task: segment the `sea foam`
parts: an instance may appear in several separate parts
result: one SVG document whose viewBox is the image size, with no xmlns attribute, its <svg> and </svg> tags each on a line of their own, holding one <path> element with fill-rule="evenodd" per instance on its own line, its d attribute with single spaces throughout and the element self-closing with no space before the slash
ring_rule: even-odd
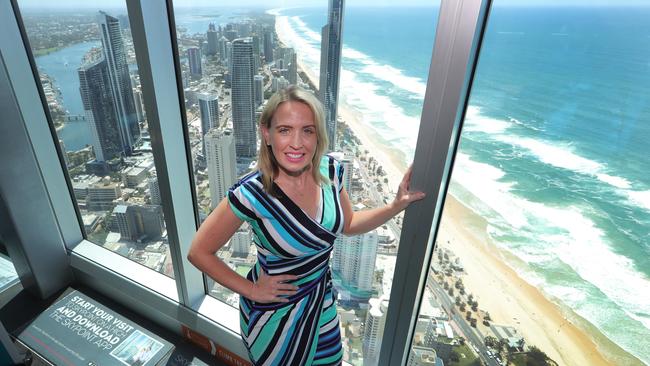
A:
<svg viewBox="0 0 650 366">
<path fill-rule="evenodd" d="M 606 328 L 607 318 L 593 313 L 589 304 L 598 301 L 597 295 L 587 290 L 592 285 L 603 293 L 617 307 L 600 311 L 618 312 L 621 317 L 624 312 L 636 314 L 633 318 L 642 323 L 646 328 L 650 328 L 649 318 L 643 314 L 650 314 L 650 294 L 640 289 L 650 288 L 650 279 L 635 269 L 634 263 L 628 258 L 613 251 L 612 244 L 605 234 L 588 216 L 593 209 L 588 206 L 549 206 L 543 203 L 529 201 L 511 192 L 512 182 L 503 182 L 504 172 L 490 165 L 474 161 L 466 154 L 458 153 L 452 178 L 455 183 L 460 185 L 491 209 L 492 214 L 480 208 L 474 210 L 489 221 L 488 233 L 497 245 L 509 251 L 526 263 L 538 265 L 542 268 L 550 268 L 553 261 L 560 261 L 572 269 L 585 283 L 576 283 L 570 288 L 542 283 L 540 277 L 529 271 L 518 269 L 519 274 L 532 284 L 545 289 L 548 293 L 556 297 L 601 328 Z M 501 237 L 512 237 L 508 231 L 520 237 L 521 243 L 501 241 Z M 606 335 L 623 342 L 618 334 L 611 333 Z M 471 205 L 473 201 L 463 200 Z"/>
</svg>

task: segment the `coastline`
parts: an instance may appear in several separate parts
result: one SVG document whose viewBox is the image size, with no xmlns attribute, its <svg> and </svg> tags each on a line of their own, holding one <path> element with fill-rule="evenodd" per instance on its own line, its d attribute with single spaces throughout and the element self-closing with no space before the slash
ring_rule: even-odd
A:
<svg viewBox="0 0 650 366">
<path fill-rule="evenodd" d="M 644 365 L 641 361 L 610 340 L 595 327 L 568 309 L 562 308 L 544 296 L 542 292 L 521 278 L 513 268 L 508 265 L 508 260 L 517 260 L 513 256 L 491 244 L 485 229 L 488 222 L 448 193 L 437 239 L 441 247 L 450 249 L 461 261 L 465 269 L 463 280 L 468 291 L 473 293 L 479 303 L 479 308 L 489 312 L 494 324 L 515 327 L 525 339 L 527 345 L 535 345 L 560 365 Z M 368 150 L 387 173 L 388 184 L 384 186 L 391 195 L 395 192 L 407 167 L 402 156 L 396 152 L 386 151 L 385 143 L 362 122 L 363 116 L 352 107 L 339 102 L 338 113 L 343 121 L 361 142 L 360 151 Z M 317 88 L 320 79 L 298 59 L 298 69 L 304 73 Z"/>
<path fill-rule="evenodd" d="M 578 315 L 553 303 L 543 295 L 541 291 L 524 280 L 507 263 L 508 253 L 500 250 L 491 244 L 485 232 L 487 222 L 449 194 L 446 200 L 437 240 L 439 247 L 449 249 L 459 258 L 464 267 L 463 280 L 468 291 L 473 293 L 479 303 L 479 308 L 489 311 L 494 324 L 513 326 L 519 331 L 529 345 L 535 345 L 560 365 L 599 365 L 642 364 L 639 360 L 608 339 L 592 326 L 590 332 L 572 322 Z M 600 340 L 597 345 L 593 338 Z"/>
</svg>

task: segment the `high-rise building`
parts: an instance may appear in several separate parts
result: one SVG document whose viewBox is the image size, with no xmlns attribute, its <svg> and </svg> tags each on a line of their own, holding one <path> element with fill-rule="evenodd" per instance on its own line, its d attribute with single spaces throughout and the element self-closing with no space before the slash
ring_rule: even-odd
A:
<svg viewBox="0 0 650 366">
<path fill-rule="evenodd" d="M 352 196 L 352 183 L 353 171 L 354 153 L 347 151 L 343 152 L 332 152 L 328 154 L 332 156 L 340 162 L 344 170 L 343 181 L 343 185 L 348 195 Z"/>
<path fill-rule="evenodd" d="M 238 37 L 237 35 L 237 31 L 233 29 L 227 29 L 224 34 L 227 39 L 232 42 L 233 41 Z"/>
<path fill-rule="evenodd" d="M 187 49 L 187 54 L 189 66 L 190 73 L 192 77 L 196 77 L 200 78 L 202 75 L 201 52 L 200 48 L 195 47 L 191 47 Z"/>
<path fill-rule="evenodd" d="M 273 57 L 274 44 L 273 31 L 271 30 L 266 30 L 264 33 L 264 46 L 263 48 L 265 61 L 267 64 L 273 62 L 274 58 Z"/>
<path fill-rule="evenodd" d="M 233 70 L 232 69 L 233 63 L 233 59 L 232 50 L 233 50 L 232 46 L 232 42 L 228 41 L 225 44 L 225 51 L 229 75 L 232 75 Z"/>
<path fill-rule="evenodd" d="M 409 355 L 407 366 L 432 366 L 443 365 L 438 359 L 435 350 L 430 348 L 417 346 L 413 346 Z"/>
<path fill-rule="evenodd" d="M 209 28 L 207 32 L 207 52 L 205 52 L 209 55 L 216 55 L 218 51 L 218 32 L 217 32 L 213 23 L 210 23 Z"/>
<path fill-rule="evenodd" d="M 255 35 L 251 35 L 252 40 L 253 50 L 254 70 L 256 72 L 258 71 L 261 65 L 260 62 L 260 53 L 259 40 L 259 36 Z"/>
<path fill-rule="evenodd" d="M 273 77 L 272 83 L 271 84 L 271 88 L 273 92 L 278 92 L 276 91 L 281 90 L 289 86 L 289 81 L 283 76 L 279 76 L 281 77 Z"/>
<path fill-rule="evenodd" d="M 153 175 L 149 178 L 148 183 L 150 202 L 153 205 L 161 205 L 162 203 L 161 195 L 157 177 L 156 175 Z"/>
<path fill-rule="evenodd" d="M 230 248 L 233 256 L 240 257 L 247 257 L 249 253 L 252 242 L 252 236 L 250 230 L 242 225 L 242 227 L 231 237 L 230 242 Z"/>
<path fill-rule="evenodd" d="M 141 242 L 156 240 L 160 238 L 165 230 L 165 226 L 163 216 L 162 207 L 158 205 L 136 205 L 118 204 L 113 210 L 121 236 L 122 240 Z"/>
<path fill-rule="evenodd" d="M 139 122 L 143 122 L 145 117 L 144 109 L 143 105 L 142 94 L 140 90 L 134 89 L 133 92 L 134 100 L 136 111 L 137 121 Z"/>
<path fill-rule="evenodd" d="M 320 79 L 319 86 L 319 95 L 325 111 L 325 118 L 329 141 L 329 149 L 333 151 L 337 148 L 336 138 L 337 108 L 338 99 L 342 38 L 342 27 L 344 4 L 344 0 L 329 0 L 328 9 L 328 23 L 322 28 L 321 49 Z"/>
<path fill-rule="evenodd" d="M 116 110 L 120 137 L 122 141 L 122 149 L 127 156 L 133 153 L 133 145 L 140 139 L 140 128 L 138 123 L 136 110 L 127 60 L 127 56 L 124 45 L 120 24 L 117 18 L 111 16 L 103 12 L 100 12 L 99 19 L 100 31 L 100 35 L 102 43 L 102 51 L 107 64 L 108 73 L 110 81 L 112 97 Z"/>
<path fill-rule="evenodd" d="M 210 129 L 214 128 L 219 126 L 219 113 L 218 96 L 213 93 L 202 93 L 198 95 L 198 96 L 203 142 L 203 152 L 205 156 L 205 136 Z"/>
<path fill-rule="evenodd" d="M 90 127 L 95 158 L 100 163 L 120 156 L 123 151 L 123 139 L 121 135 L 124 129 L 120 128 L 120 122 L 117 115 L 117 110 L 113 96 L 109 74 L 106 59 L 102 58 L 98 60 L 84 64 L 77 70 L 80 83 L 80 92 L 86 119 Z"/>
<path fill-rule="evenodd" d="M 255 107 L 259 107 L 263 102 L 264 98 L 264 79 L 262 75 L 255 75 L 254 78 L 254 93 Z"/>
<path fill-rule="evenodd" d="M 376 365 L 379 357 L 386 319 L 386 315 L 389 303 L 388 299 L 383 298 L 373 298 L 369 300 L 369 305 L 370 307 L 367 313 L 366 318 L 362 343 L 363 357 L 363 365 Z"/>
<path fill-rule="evenodd" d="M 219 38 L 218 45 L 219 54 L 222 61 L 228 59 L 227 51 L 226 48 L 226 44 L 229 42 L 228 39 L 223 36 Z"/>
<path fill-rule="evenodd" d="M 367 299 L 373 287 L 374 272 L 379 240 L 377 230 L 359 235 L 353 236 L 340 236 L 336 239 L 332 259 L 332 268 L 340 277 L 342 281 L 342 287 L 341 292 L 350 292 L 350 296 L 360 298 L 366 296 Z"/>
<path fill-rule="evenodd" d="M 291 60 L 288 66 L 288 80 L 291 85 L 296 85 L 297 83 L 297 56 L 296 52 L 292 52 L 291 56 Z"/>
<path fill-rule="evenodd" d="M 256 156 L 257 141 L 255 120 L 254 87 L 253 83 L 254 79 L 254 68 L 252 38 L 241 38 L 232 41 L 232 59 L 231 102 L 233 126 L 235 135 L 237 158 L 252 158 Z"/>
<path fill-rule="evenodd" d="M 236 181 L 236 164 L 235 145 L 232 131 L 228 129 L 213 128 L 204 136 L 210 193 L 211 197 L 211 207 L 213 210 L 226 195 L 227 191 Z"/>
</svg>

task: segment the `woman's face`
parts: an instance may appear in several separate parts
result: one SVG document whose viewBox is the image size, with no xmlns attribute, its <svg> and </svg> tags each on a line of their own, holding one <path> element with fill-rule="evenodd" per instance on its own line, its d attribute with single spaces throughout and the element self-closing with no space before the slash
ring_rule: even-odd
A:
<svg viewBox="0 0 650 366">
<path fill-rule="evenodd" d="M 313 112 L 307 104 L 295 101 L 288 101 L 280 104 L 273 116 L 270 127 L 262 126 L 262 131 L 266 144 L 271 146 L 272 152 L 281 169 L 286 173 L 293 176 L 298 175 L 310 168 L 317 144 L 317 129 Z"/>
</svg>

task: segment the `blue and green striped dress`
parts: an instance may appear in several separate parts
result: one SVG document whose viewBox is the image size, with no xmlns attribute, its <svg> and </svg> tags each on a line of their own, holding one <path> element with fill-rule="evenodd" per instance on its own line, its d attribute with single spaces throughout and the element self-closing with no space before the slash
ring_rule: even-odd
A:
<svg viewBox="0 0 650 366">
<path fill-rule="evenodd" d="M 240 313 L 241 335 L 253 365 L 341 365 L 343 355 L 339 322 L 332 287 L 329 260 L 335 238 L 342 232 L 344 224 L 340 195 L 342 187 L 343 167 L 337 160 L 327 155 L 322 158 L 320 169 L 323 176 L 328 177 L 330 182 L 321 186 L 320 205 L 316 219 L 310 217 L 276 186 L 277 198 L 268 194 L 263 189 L 260 172 L 254 172 L 244 177 L 228 191 L 228 199 L 233 212 L 252 227 L 258 258 L 256 264 L 246 277 L 255 282 L 261 270 L 270 275 L 292 274 L 300 279 L 290 282 L 300 288 L 295 295 L 288 297 L 289 303 L 257 303 L 240 296 Z"/>
</svg>

